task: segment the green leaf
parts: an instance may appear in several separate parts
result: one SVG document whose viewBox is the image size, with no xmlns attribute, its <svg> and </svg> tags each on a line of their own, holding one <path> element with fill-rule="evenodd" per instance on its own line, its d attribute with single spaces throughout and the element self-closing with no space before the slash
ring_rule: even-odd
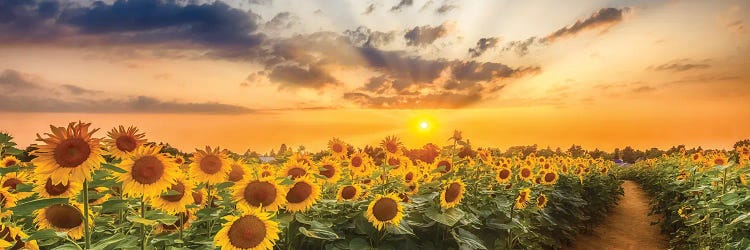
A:
<svg viewBox="0 0 750 250">
<path fill-rule="evenodd" d="M 128 208 L 128 204 L 126 200 L 118 199 L 111 199 L 102 203 L 102 208 L 101 212 L 104 213 L 112 212 L 116 212 L 122 209 L 126 209 Z"/>
<path fill-rule="evenodd" d="M 68 198 L 49 198 L 45 199 L 35 200 L 21 204 L 9 209 L 13 211 L 14 215 L 22 216 L 25 215 L 29 215 L 36 210 L 57 204 L 68 204 Z"/>
<path fill-rule="evenodd" d="M 53 229 L 46 229 L 35 232 L 27 238 L 23 240 L 25 241 L 35 240 L 39 241 L 48 240 L 58 238 L 57 234 L 56 233 Z"/>
<path fill-rule="evenodd" d="M 740 201 L 741 199 L 737 193 L 728 193 L 721 197 L 721 200 L 722 204 L 729 206 L 733 206 L 737 205 Z"/>
<path fill-rule="evenodd" d="M 71 243 L 67 243 L 65 244 L 54 248 L 51 250 L 77 250 L 81 249 L 80 247 Z"/>
<path fill-rule="evenodd" d="M 294 180 L 293 180 L 288 176 L 283 179 L 280 184 L 286 186 L 291 185 L 295 183 Z"/>
<path fill-rule="evenodd" d="M 458 230 L 451 231 L 451 233 L 458 243 L 468 246 L 471 249 L 482 249 L 486 250 L 487 248 L 479 237 L 468 231 L 458 227 Z"/>
<path fill-rule="evenodd" d="M 149 226 L 153 226 L 158 224 L 158 222 L 154 220 L 146 219 L 139 216 L 132 215 L 126 217 L 127 219 L 128 220 L 135 223 L 142 224 Z"/>
<path fill-rule="evenodd" d="M 435 221 L 448 226 L 453 226 L 464 216 L 465 212 L 457 208 L 447 209 L 443 214 L 435 208 L 431 207 L 425 210 L 425 215 L 429 218 Z"/>
<path fill-rule="evenodd" d="M 10 148 L 6 148 L 4 153 L 16 156 L 24 154 L 23 153 L 23 151 L 15 148 L 13 147 L 8 147 Z"/>
<path fill-rule="evenodd" d="M 114 165 L 107 163 L 103 163 L 101 166 L 106 169 L 119 173 L 127 173 L 127 171 Z"/>
<path fill-rule="evenodd" d="M 730 222 L 730 225 L 733 225 L 740 222 L 747 223 L 745 224 L 750 223 L 750 212 L 743 214 L 739 216 Z"/>
<path fill-rule="evenodd" d="M 332 240 L 340 239 L 341 237 L 337 236 L 339 235 L 331 229 L 329 228 L 323 228 L 307 229 L 304 227 L 299 227 L 299 231 L 304 235 L 308 237 L 313 238 L 331 241 Z"/>
<path fill-rule="evenodd" d="M 224 183 L 220 183 L 215 186 L 217 190 L 221 190 L 226 189 L 233 186 L 234 184 L 234 182 L 222 182 Z"/>
<path fill-rule="evenodd" d="M 20 170 L 20 166 L 18 165 L 13 165 L 13 166 L 5 168 L 0 168 L 0 175 L 5 175 L 9 173 L 13 173 L 21 171 Z"/>
<path fill-rule="evenodd" d="M 405 219 L 402 219 L 400 223 L 398 225 L 394 225 L 388 224 L 385 227 L 386 231 L 392 234 L 397 235 L 415 235 L 411 227 L 410 227 Z"/>
<path fill-rule="evenodd" d="M 365 239 L 361 238 L 355 238 L 351 240 L 348 245 L 350 250 L 357 250 L 361 249 L 364 250 L 377 249 L 370 246 L 370 244 Z"/>
<path fill-rule="evenodd" d="M 120 242 L 126 240 L 125 235 L 121 233 L 117 233 L 109 237 L 99 240 L 93 244 L 91 250 L 103 250 Z"/>
</svg>

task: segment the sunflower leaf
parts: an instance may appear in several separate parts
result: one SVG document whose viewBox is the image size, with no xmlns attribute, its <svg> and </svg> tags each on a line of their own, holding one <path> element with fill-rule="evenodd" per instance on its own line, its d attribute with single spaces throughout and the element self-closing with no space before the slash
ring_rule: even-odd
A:
<svg viewBox="0 0 750 250">
<path fill-rule="evenodd" d="M 153 226 L 158 224 L 159 223 L 155 220 L 152 220 L 140 217 L 140 216 L 131 215 L 126 217 L 127 219 L 128 220 L 135 223 L 142 224 L 149 226 Z"/>
<path fill-rule="evenodd" d="M 46 199 L 42 199 L 31 201 L 17 205 L 9 209 L 13 211 L 14 215 L 22 216 L 23 215 L 29 215 L 36 210 L 47 207 L 52 205 L 61 204 L 68 204 L 68 198 L 50 198 Z"/>
<path fill-rule="evenodd" d="M 101 164 L 102 167 L 109 170 L 119 173 L 127 173 L 127 171 L 114 165 L 107 163 L 103 163 L 105 164 Z"/>
<path fill-rule="evenodd" d="M 328 228 L 322 228 L 308 229 L 304 227 L 299 227 L 299 231 L 304 235 L 308 237 L 313 238 L 325 240 L 334 240 L 342 238 L 335 232 L 332 229 Z"/>
</svg>

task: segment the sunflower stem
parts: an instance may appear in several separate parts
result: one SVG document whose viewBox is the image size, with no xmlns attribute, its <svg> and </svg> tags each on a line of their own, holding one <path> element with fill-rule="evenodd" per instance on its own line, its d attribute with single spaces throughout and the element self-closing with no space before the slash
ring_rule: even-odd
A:
<svg viewBox="0 0 750 250">
<path fill-rule="evenodd" d="M 146 234 L 145 229 L 146 231 L 145 224 L 141 224 L 141 250 L 145 250 L 146 244 Z M 141 217 L 145 219 L 146 209 L 146 208 L 143 195 L 142 197 L 141 195 Z"/>
<path fill-rule="evenodd" d="M 512 249 L 512 244 L 513 240 L 511 228 L 513 227 L 508 227 L 508 236 L 507 249 Z M 512 226 L 513 222 L 513 220 L 514 204 L 511 204 L 510 209 L 510 217 L 509 215 L 510 220 L 509 222 Z"/>
<path fill-rule="evenodd" d="M 90 249 L 91 243 L 90 234 L 91 236 L 91 230 L 89 227 L 88 218 L 89 220 L 89 205 L 88 184 L 88 180 L 84 180 L 83 185 L 83 198 L 84 212 L 83 216 L 84 226 L 84 233 L 85 249 Z"/>
<path fill-rule="evenodd" d="M 207 188 L 208 204 L 209 207 L 213 207 L 213 197 L 211 194 L 211 186 L 209 182 L 207 182 L 206 185 Z M 210 239 L 212 233 L 213 223 L 214 221 L 212 217 L 211 220 L 208 221 L 208 230 L 207 234 Z"/>
<path fill-rule="evenodd" d="M 179 218 L 180 225 L 179 228 L 179 234 L 180 244 L 179 244 L 181 247 L 184 241 L 183 238 L 183 224 L 184 226 L 183 216 L 182 214 L 178 214 Z M 186 212 L 185 212 L 183 213 L 188 213 Z"/>
</svg>

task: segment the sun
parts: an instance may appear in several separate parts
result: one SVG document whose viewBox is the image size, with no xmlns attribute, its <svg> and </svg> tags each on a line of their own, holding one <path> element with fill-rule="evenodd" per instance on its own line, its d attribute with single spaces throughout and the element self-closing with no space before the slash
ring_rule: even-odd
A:
<svg viewBox="0 0 750 250">
<path fill-rule="evenodd" d="M 419 124 L 420 129 L 428 129 L 429 127 L 429 123 L 426 121 L 421 121 Z"/>
</svg>

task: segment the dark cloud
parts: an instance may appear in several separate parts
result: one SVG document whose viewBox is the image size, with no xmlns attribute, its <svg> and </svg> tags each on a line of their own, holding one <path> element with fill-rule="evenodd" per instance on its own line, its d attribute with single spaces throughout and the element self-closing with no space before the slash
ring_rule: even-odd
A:
<svg viewBox="0 0 750 250">
<path fill-rule="evenodd" d="M 247 0 L 247 2 L 251 4 L 266 5 L 272 3 L 272 0 Z"/>
<path fill-rule="evenodd" d="M 29 89 L 37 89 L 42 87 L 33 82 L 26 76 L 20 72 L 15 70 L 7 69 L 0 74 L 0 88 L 4 91 L 15 91 Z"/>
<path fill-rule="evenodd" d="M 440 14 L 444 14 L 456 9 L 458 6 L 450 4 L 442 4 L 438 9 L 437 7 L 436 12 Z"/>
<path fill-rule="evenodd" d="M 503 51 L 512 51 L 516 53 L 516 54 L 520 56 L 524 56 L 529 53 L 529 50 L 533 45 L 538 44 L 538 39 L 535 37 L 531 37 L 525 40 L 512 41 L 508 43 L 504 48 L 503 46 Z"/>
<path fill-rule="evenodd" d="M 370 4 L 362 14 L 363 15 L 368 15 L 372 13 L 376 8 L 376 7 L 375 3 L 371 3 L 373 4 Z"/>
<path fill-rule="evenodd" d="M 391 10 L 392 11 L 399 11 L 403 8 L 408 7 L 413 5 L 413 0 L 401 0 L 397 5 L 392 7 Z"/>
<path fill-rule="evenodd" d="M 357 46 L 372 47 L 377 47 L 384 46 L 390 43 L 394 40 L 396 36 L 396 32 L 394 31 L 389 32 L 373 31 L 366 27 L 361 26 L 354 30 L 347 30 L 343 33 L 348 36 L 352 43 Z"/>
<path fill-rule="evenodd" d="M 483 53 L 489 49 L 496 47 L 501 38 L 496 37 L 488 37 L 486 38 L 482 38 L 478 40 L 475 47 L 473 48 L 469 48 L 469 50 L 468 51 L 471 57 L 478 57 L 482 55 Z"/>
<path fill-rule="evenodd" d="M 338 81 L 320 66 L 314 65 L 307 68 L 291 65 L 276 66 L 271 72 L 268 79 L 280 84 L 280 88 L 308 88 L 319 89 L 331 85 L 337 85 Z"/>
<path fill-rule="evenodd" d="M 634 88 L 632 91 L 635 93 L 644 93 L 651 92 L 656 90 L 656 88 L 649 86 L 642 86 L 640 87 Z"/>
<path fill-rule="evenodd" d="M 735 21 L 727 23 L 726 26 L 729 29 L 738 34 L 744 34 L 746 30 L 745 26 L 742 20 L 735 20 Z"/>
<path fill-rule="evenodd" d="M 710 67 L 710 65 L 709 64 L 697 63 L 683 63 L 678 62 L 674 63 L 668 63 L 652 67 L 653 70 L 660 71 L 667 71 L 678 72 L 699 69 L 705 69 Z"/>
<path fill-rule="evenodd" d="M 55 19 L 59 15 L 60 7 L 58 1 L 15 0 L 2 0 L 0 3 L 0 41 L 11 42 L 21 42 L 51 40 L 56 38 L 64 32 L 61 28 L 54 25 Z"/>
<path fill-rule="evenodd" d="M 550 34 L 543 39 L 546 42 L 553 42 L 559 39 L 571 36 L 573 36 L 582 31 L 594 29 L 606 29 L 613 25 L 622 21 L 623 19 L 623 14 L 629 12 L 629 8 L 620 9 L 614 8 L 603 8 L 593 14 L 588 18 L 584 20 L 579 20 L 571 26 L 564 27 Z"/>
<path fill-rule="evenodd" d="M 404 35 L 408 46 L 423 46 L 432 44 L 436 40 L 443 37 L 447 36 L 452 30 L 454 25 L 450 22 L 446 22 L 436 27 L 433 27 L 428 25 L 415 27 L 407 31 Z"/>
<path fill-rule="evenodd" d="M 482 100 L 482 96 L 478 93 L 470 93 L 466 94 L 450 93 L 430 94 L 415 96 L 395 96 L 381 97 L 373 96 L 363 93 L 344 93 L 344 98 L 358 104 L 363 107 L 381 109 L 423 109 L 427 108 L 434 109 L 454 109 L 466 107 Z"/>
<path fill-rule="evenodd" d="M 268 29 L 280 30 L 284 29 L 288 29 L 299 23 L 299 18 L 295 15 L 294 15 L 289 12 L 280 12 L 272 18 L 272 19 L 265 23 L 265 27 Z"/>
<path fill-rule="evenodd" d="M 101 93 L 101 91 L 98 91 L 86 89 L 81 87 L 69 84 L 64 84 L 59 86 L 63 87 L 62 88 L 71 94 L 76 95 L 90 94 L 94 94 Z"/>
</svg>

